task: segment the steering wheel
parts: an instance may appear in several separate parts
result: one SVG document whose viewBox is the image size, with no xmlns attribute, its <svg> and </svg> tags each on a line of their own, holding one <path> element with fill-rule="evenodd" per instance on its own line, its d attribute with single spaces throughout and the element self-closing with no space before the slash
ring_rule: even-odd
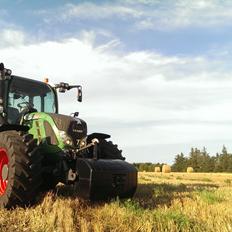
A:
<svg viewBox="0 0 232 232">
<path fill-rule="evenodd" d="M 28 102 L 20 102 L 22 103 L 18 103 L 17 106 L 18 107 L 19 107 L 20 112 L 24 112 L 22 111 L 27 110 L 33 109 L 33 105 Z"/>
<path fill-rule="evenodd" d="M 17 123 L 21 123 L 22 120 L 25 114 L 35 112 L 37 112 L 37 110 L 33 108 L 33 105 L 28 102 L 20 102 L 22 103 L 18 103 L 17 106 L 17 108 L 18 106 L 20 111 L 17 121 Z"/>
</svg>

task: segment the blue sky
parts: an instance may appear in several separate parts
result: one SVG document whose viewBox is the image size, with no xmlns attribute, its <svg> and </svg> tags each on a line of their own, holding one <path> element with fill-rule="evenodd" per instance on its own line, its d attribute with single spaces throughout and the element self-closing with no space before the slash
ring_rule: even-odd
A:
<svg viewBox="0 0 232 232">
<path fill-rule="evenodd" d="M 124 49 L 129 51 L 146 50 L 158 51 L 164 54 L 177 55 L 194 55 L 206 53 L 212 49 L 220 49 L 220 45 L 231 44 L 231 24 L 227 21 L 232 19 L 225 14 L 224 9 L 232 6 L 231 1 L 223 1 L 225 5 L 223 9 L 221 1 L 204 1 L 193 1 L 164 1 L 80 1 L 30 1 L 22 0 L 14 1 L 0 0 L 3 12 L 1 19 L 14 28 L 18 28 L 35 37 L 42 39 L 60 39 L 72 35 L 77 35 L 83 30 L 97 30 L 100 34 L 98 39 L 100 43 L 110 38 L 103 38 L 109 36 L 103 34 L 103 31 L 110 32 L 111 36 L 119 38 L 124 43 Z M 171 25 L 179 11 L 193 11 L 188 14 L 193 14 L 194 10 L 200 12 L 190 16 L 192 21 L 185 24 Z M 207 8 L 216 14 L 218 5 L 221 7 L 218 21 L 214 19 L 213 25 L 209 22 L 203 20 L 212 20 L 215 15 L 202 17 L 202 23 L 197 17 L 202 14 L 207 14 Z M 69 16 L 64 17 L 65 13 L 74 9 L 78 10 L 79 6 L 79 11 L 76 15 L 69 12 Z M 98 11 L 101 7 L 103 14 L 94 16 L 92 11 Z M 184 20 L 188 17 L 178 15 L 180 21 Z M 88 8 L 92 8 L 90 12 L 88 14 Z M 113 8 L 117 8 L 113 13 Z"/>
<path fill-rule="evenodd" d="M 49 76 L 52 82 L 57 82 L 63 80 L 83 84 L 85 96 L 83 104 L 75 106 L 81 113 L 81 117 L 88 120 L 90 131 L 104 131 L 112 134 L 114 141 L 120 145 L 129 161 L 172 162 L 176 153 L 183 152 L 187 154 L 192 146 L 202 147 L 206 146 L 212 155 L 221 150 L 223 143 L 232 151 L 231 139 L 232 129 L 231 108 L 232 98 L 232 72 L 231 63 L 232 45 L 231 41 L 232 33 L 232 1 L 198 0 L 193 1 L 183 0 L 171 1 L 145 0 L 91 1 L 34 1 L 24 0 L 12 1 L 0 0 L 0 49 L 1 59 L 17 74 L 39 79 L 44 75 Z M 62 112 L 69 113 L 74 107 L 72 102 L 73 96 L 70 94 L 63 98 Z"/>
</svg>

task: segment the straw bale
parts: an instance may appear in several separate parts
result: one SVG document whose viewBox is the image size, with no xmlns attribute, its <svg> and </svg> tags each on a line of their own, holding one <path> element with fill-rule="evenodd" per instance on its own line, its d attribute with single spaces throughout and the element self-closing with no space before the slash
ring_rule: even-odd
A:
<svg viewBox="0 0 232 232">
<path fill-rule="evenodd" d="M 171 171 L 171 167 L 168 165 L 163 165 L 162 170 L 163 173 L 170 173 Z"/>
<path fill-rule="evenodd" d="M 191 167 L 187 167 L 187 173 L 193 173 L 194 171 L 195 170 Z"/>
</svg>

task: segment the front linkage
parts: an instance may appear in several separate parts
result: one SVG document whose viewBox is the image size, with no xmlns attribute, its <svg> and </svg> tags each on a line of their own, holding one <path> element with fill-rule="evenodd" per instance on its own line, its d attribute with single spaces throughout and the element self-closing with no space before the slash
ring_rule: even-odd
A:
<svg viewBox="0 0 232 232">
<path fill-rule="evenodd" d="M 95 134 L 89 135 L 87 141 L 92 140 L 83 147 L 79 149 L 67 149 L 59 156 L 63 158 L 60 164 L 56 165 L 56 168 L 51 168 L 53 176 L 55 174 L 56 183 L 60 181 L 66 184 L 74 184 L 77 192 L 77 195 L 83 198 L 93 200 L 104 200 L 116 197 L 123 198 L 131 198 L 135 193 L 137 185 L 137 171 L 134 166 L 124 161 L 126 159 L 121 155 L 121 151 L 111 142 L 106 141 L 106 138 L 110 137 L 109 135 L 93 133 Z"/>
</svg>

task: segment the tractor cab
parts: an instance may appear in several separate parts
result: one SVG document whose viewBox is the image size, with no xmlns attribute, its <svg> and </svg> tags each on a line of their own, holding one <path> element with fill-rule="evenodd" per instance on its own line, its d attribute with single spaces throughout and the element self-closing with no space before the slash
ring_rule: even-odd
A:
<svg viewBox="0 0 232 232">
<path fill-rule="evenodd" d="M 75 88 L 77 89 L 77 99 L 80 103 L 82 100 L 82 87 L 79 85 L 70 85 L 67 83 L 62 82 L 54 86 L 50 86 L 47 82 L 42 82 L 38 81 L 17 76 L 11 75 L 11 70 L 4 68 L 4 66 L 1 62 L 0 67 L 0 131 L 3 131 L 11 129 L 20 130 L 26 130 L 26 129 L 22 122 L 23 120 L 23 116 L 27 114 L 36 112 L 52 114 L 58 114 L 58 106 L 57 91 L 64 93 L 68 90 Z M 77 116 L 77 112 L 73 115 Z"/>
<path fill-rule="evenodd" d="M 27 130 L 26 128 L 22 123 L 23 116 L 26 114 L 35 112 L 58 113 L 58 104 L 57 99 L 56 88 L 52 87 L 46 83 L 38 81 L 17 76 L 11 75 L 12 73 L 10 69 L 6 69 L 2 63 L 0 63 L 0 131 L 11 130 L 23 131 Z"/>
<path fill-rule="evenodd" d="M 58 112 L 57 99 L 56 94 L 52 88 L 45 83 L 16 76 L 11 76 L 6 93 L 6 97 L 7 99 L 6 104 L 7 122 L 10 124 L 19 124 L 21 119 L 24 114 L 28 113 L 37 112 L 56 113 Z"/>
</svg>

